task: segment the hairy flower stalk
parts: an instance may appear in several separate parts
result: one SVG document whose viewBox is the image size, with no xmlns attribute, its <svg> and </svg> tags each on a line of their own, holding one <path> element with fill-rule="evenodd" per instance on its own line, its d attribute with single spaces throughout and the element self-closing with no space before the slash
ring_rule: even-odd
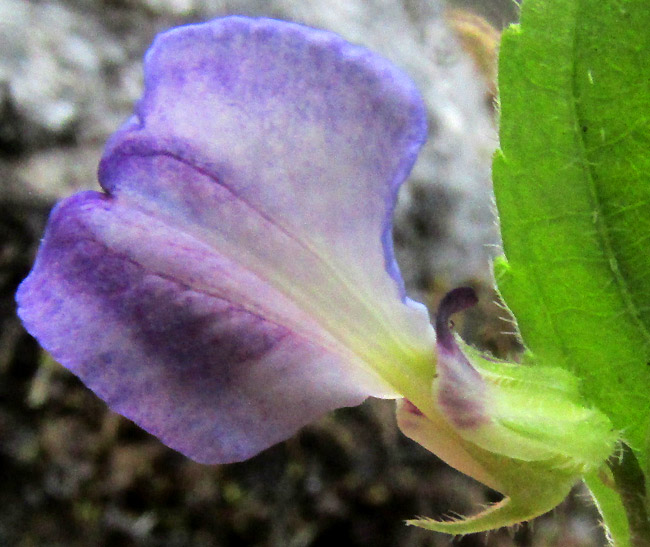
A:
<svg viewBox="0 0 650 547">
<path fill-rule="evenodd" d="M 442 301 L 433 330 L 424 306 L 407 299 L 392 248 L 392 214 L 398 188 L 408 174 L 426 134 L 426 110 L 411 80 L 383 59 L 332 34 L 278 21 L 232 17 L 174 29 L 158 37 L 145 58 L 145 92 L 134 113 L 109 141 L 98 171 L 102 192 L 85 192 L 66 199 L 53 210 L 34 268 L 17 293 L 19 314 L 27 328 L 57 360 L 76 374 L 111 407 L 184 454 L 204 464 L 241 461 L 294 434 L 303 425 L 336 408 L 359 404 L 369 396 L 398 399 L 398 421 L 403 432 L 461 471 L 502 492 L 508 499 L 476 517 L 453 523 L 415 521 L 418 525 L 453 533 L 479 531 L 529 519 L 557 505 L 583 473 L 597 469 L 612 450 L 615 438 L 604 415 L 582 406 L 575 379 L 560 370 L 518 366 L 486 359 L 462 344 L 449 329 L 449 316 L 476 302 L 471 289 L 455 290 Z"/>
</svg>

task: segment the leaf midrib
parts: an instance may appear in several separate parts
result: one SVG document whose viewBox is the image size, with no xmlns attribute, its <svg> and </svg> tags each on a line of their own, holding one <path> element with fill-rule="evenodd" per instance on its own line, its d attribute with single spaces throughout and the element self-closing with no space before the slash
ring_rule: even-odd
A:
<svg viewBox="0 0 650 547">
<path fill-rule="evenodd" d="M 572 58 L 573 58 L 571 78 L 571 99 L 570 106 L 573 119 L 573 129 L 580 163 L 584 174 L 594 216 L 594 223 L 602 251 L 605 256 L 618 290 L 619 295 L 627 312 L 646 344 L 650 346 L 650 332 L 643 321 L 639 310 L 635 304 L 628 283 L 618 267 L 618 259 L 610 235 L 602 205 L 591 162 L 590 163 L 584 134 L 578 129 L 583 126 L 578 107 L 578 76 L 577 72 L 578 62 L 577 31 L 578 27 L 577 23 L 583 10 L 583 2 L 578 0 L 578 8 L 574 14 L 572 32 Z"/>
</svg>

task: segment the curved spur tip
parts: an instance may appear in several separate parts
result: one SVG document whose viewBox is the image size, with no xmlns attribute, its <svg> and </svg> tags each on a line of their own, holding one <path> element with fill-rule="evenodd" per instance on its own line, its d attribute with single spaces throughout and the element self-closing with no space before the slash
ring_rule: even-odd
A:
<svg viewBox="0 0 650 547">
<path fill-rule="evenodd" d="M 448 292 L 442 299 L 437 310 L 435 322 L 435 330 L 439 341 L 444 344 L 447 341 L 451 341 L 451 330 L 449 324 L 450 317 L 454 314 L 478 304 L 478 298 L 473 288 L 469 287 L 459 287 Z"/>
</svg>

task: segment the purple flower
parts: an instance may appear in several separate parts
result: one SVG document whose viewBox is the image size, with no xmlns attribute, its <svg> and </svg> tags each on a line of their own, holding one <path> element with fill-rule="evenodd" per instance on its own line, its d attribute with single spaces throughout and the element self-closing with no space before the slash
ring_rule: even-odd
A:
<svg viewBox="0 0 650 547">
<path fill-rule="evenodd" d="M 435 372 L 435 339 L 425 308 L 406 299 L 391 244 L 391 217 L 398 187 L 407 175 L 426 134 L 425 107 L 411 82 L 386 61 L 329 33 L 278 21 L 232 17 L 174 29 L 158 37 L 145 58 L 145 92 L 134 114 L 109 141 L 98 172 L 103 192 L 85 192 L 71 197 L 54 208 L 33 270 L 18 291 L 19 314 L 27 328 L 57 360 L 76 374 L 114 410 L 125 415 L 175 449 L 202 463 L 241 461 L 292 435 L 298 428 L 335 408 L 359 404 L 367 397 L 429 396 Z"/>
<path fill-rule="evenodd" d="M 426 134 L 424 105 L 410 81 L 386 61 L 329 33 L 277 21 L 234 17 L 172 30 L 158 37 L 145 60 L 145 93 L 132 118 L 110 139 L 98 171 L 103 193 L 85 192 L 63 201 L 53 211 L 33 269 L 16 294 L 23 324 L 56 359 L 76 374 L 114 410 L 125 415 L 175 449 L 202 463 L 241 461 L 292 435 L 297 429 L 334 408 L 359 404 L 368 396 L 398 398 L 397 420 L 404 433 L 461 471 L 502 492 L 507 499 L 470 518 L 448 522 L 418 519 L 412 524 L 450 533 L 471 533 L 536 517 L 559 503 L 582 474 L 595 472 L 612 450 L 617 437 L 605 415 L 582 404 L 577 379 L 561 368 L 522 367 L 488 358 L 465 346 L 449 329 L 450 315 L 476 303 L 473 291 L 458 288 L 442 300 L 433 333 L 425 308 L 407 299 L 391 247 L 391 217 L 398 187 L 407 175 Z"/>
</svg>

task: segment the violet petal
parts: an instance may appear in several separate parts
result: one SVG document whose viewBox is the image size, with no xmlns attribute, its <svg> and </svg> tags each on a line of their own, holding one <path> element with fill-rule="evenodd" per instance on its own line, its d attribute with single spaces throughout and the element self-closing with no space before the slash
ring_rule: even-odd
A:
<svg viewBox="0 0 650 547">
<path fill-rule="evenodd" d="M 17 293 L 20 315 L 28 329 L 55 358 L 70 369 L 111 406 L 186 455 L 204 463 L 243 460 L 281 440 L 330 409 L 360 403 L 367 395 L 396 396 L 395 388 L 382 373 L 432 352 L 433 338 L 425 310 L 406 301 L 391 247 L 391 216 L 397 189 L 409 170 L 425 135 L 424 108 L 411 83 L 387 62 L 328 33 L 282 22 L 234 17 L 176 29 L 159 36 L 145 59 L 146 90 L 135 115 L 110 140 L 99 170 L 105 194 L 85 193 L 69 198 L 54 210 L 34 268 Z"/>
</svg>

